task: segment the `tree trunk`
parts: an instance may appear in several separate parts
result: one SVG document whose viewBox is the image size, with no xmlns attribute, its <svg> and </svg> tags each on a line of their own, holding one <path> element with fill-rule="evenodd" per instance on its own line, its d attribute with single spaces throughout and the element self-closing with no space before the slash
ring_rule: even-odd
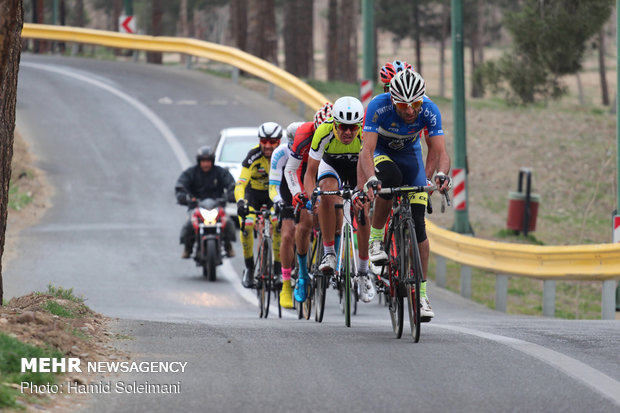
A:
<svg viewBox="0 0 620 413">
<path fill-rule="evenodd" d="M 578 99 L 580 107 L 585 105 L 585 101 L 583 87 L 581 79 L 580 74 L 581 73 L 577 72 L 576 75 L 578 90 Z"/>
<path fill-rule="evenodd" d="M 151 34 L 154 36 L 159 36 L 163 34 L 162 27 L 162 16 L 163 16 L 161 0 L 151 0 L 151 13 L 152 21 Z M 162 64 L 163 60 L 163 56 L 161 52 L 146 52 L 146 58 L 148 63 Z"/>
<path fill-rule="evenodd" d="M 330 29 L 327 48 L 328 52 L 328 80 L 338 80 L 353 83 L 358 82 L 357 45 L 357 1 L 353 0 L 340 0 L 340 2 L 334 0 L 330 1 L 330 15 L 329 17 Z M 331 12 L 333 6 L 335 11 Z"/>
<path fill-rule="evenodd" d="M 415 29 L 414 40 L 415 45 L 416 61 L 416 65 L 415 69 L 418 73 L 422 74 L 421 41 L 421 29 L 419 7 L 419 0 L 415 0 L 413 8 L 413 21 Z"/>
<path fill-rule="evenodd" d="M 180 6 L 179 15 L 179 36 L 185 38 L 189 37 L 188 23 L 187 6 L 187 0 L 180 0 L 179 8 Z M 184 65 L 188 56 L 184 54 L 180 54 L 180 62 Z"/>
<path fill-rule="evenodd" d="M 450 32 L 449 22 L 450 24 L 450 7 L 445 2 L 442 6 L 442 34 L 440 44 L 440 80 L 439 78 L 440 96 L 445 98 L 445 92 L 446 88 L 445 81 L 445 56 L 446 40 L 450 35 L 449 30 Z"/>
<path fill-rule="evenodd" d="M 484 5 L 482 1 L 478 0 L 476 3 L 476 29 L 472 31 L 472 37 L 470 45 L 471 57 L 471 98 L 477 98 L 482 96 L 482 86 L 476 72 L 477 67 L 482 63 L 479 59 L 483 55 L 480 51 L 482 48 L 482 33 L 484 32 L 483 27 L 484 23 L 482 18 Z"/>
<path fill-rule="evenodd" d="M 35 16 L 34 22 L 43 24 L 45 21 L 45 15 L 44 0 L 34 0 L 35 4 L 34 10 Z M 35 53 L 47 53 L 49 47 L 49 43 L 44 40 L 35 41 Z"/>
<path fill-rule="evenodd" d="M 119 25 L 119 21 L 123 6 L 122 1 L 124 0 L 114 0 L 113 3 L 112 19 L 113 31 L 118 33 L 120 28 Z M 121 56 L 122 50 L 118 48 L 113 48 L 113 52 L 115 56 Z"/>
<path fill-rule="evenodd" d="M 339 33 L 338 26 L 338 0 L 329 0 L 328 7 L 328 29 L 327 44 L 325 45 L 327 69 L 327 80 L 329 81 L 337 79 L 339 59 L 338 58 L 338 51 L 336 47 L 338 40 Z"/>
<path fill-rule="evenodd" d="M 11 164 L 13 153 L 17 86 L 21 47 L 21 32 L 23 24 L 23 9 L 21 0 L 0 0 L 0 306 L 4 296 L 3 292 L 2 271 L 2 257 L 4 250 L 6 226 L 7 222 L 9 187 L 11 176 Z"/>
<path fill-rule="evenodd" d="M 486 23 L 485 16 L 485 4 L 484 0 L 477 0 L 477 22 L 478 20 L 477 29 L 478 51 L 477 60 L 477 64 L 479 65 L 483 64 L 484 60 L 485 34 L 485 27 Z"/>
<path fill-rule="evenodd" d="M 313 11 L 313 0 L 289 0 L 284 3 L 284 40 L 285 70 L 301 78 L 308 78 L 312 72 L 313 60 L 313 41 L 312 37 Z"/>
<path fill-rule="evenodd" d="M 230 19 L 231 37 L 233 40 L 233 44 L 239 49 L 247 51 L 247 15 L 246 2 L 243 0 L 231 0 L 230 5 Z"/>
<path fill-rule="evenodd" d="M 75 13 L 73 25 L 77 27 L 84 27 L 85 25 L 84 4 L 84 0 L 75 0 Z M 83 51 L 83 45 L 80 43 L 78 43 L 77 48 L 77 53 L 82 55 Z"/>
<path fill-rule="evenodd" d="M 346 51 L 347 61 L 343 75 L 343 80 L 352 83 L 359 83 L 358 70 L 358 41 L 357 30 L 359 26 L 358 11 L 358 5 L 360 2 L 356 0 L 343 0 L 343 6 L 346 13 L 343 11 L 342 15 L 346 17 L 347 25 L 345 41 L 346 45 Z"/>
<path fill-rule="evenodd" d="M 66 9 L 65 0 L 60 0 L 59 3 L 59 22 L 61 26 L 65 26 L 66 24 Z M 59 42 L 58 44 L 59 50 L 61 54 L 64 54 L 66 49 L 66 43 L 64 42 Z"/>
<path fill-rule="evenodd" d="M 474 34 L 470 48 L 470 53 L 471 75 L 471 97 L 474 98 L 478 97 L 479 93 L 478 90 L 478 86 L 475 78 L 476 62 L 477 55 L 476 44 L 476 34 Z"/>
<path fill-rule="evenodd" d="M 275 64 L 277 64 L 277 41 L 274 0 L 248 0 L 247 4 L 248 22 L 247 32 L 248 34 L 248 43 L 247 51 L 256 56 Z"/>
<path fill-rule="evenodd" d="M 599 41 L 598 53 L 600 82 L 601 86 L 602 100 L 602 105 L 608 106 L 610 102 L 609 101 L 609 94 L 607 81 L 606 77 L 605 56 L 606 48 L 605 43 L 605 39 L 604 28 L 601 28 L 598 35 Z"/>
</svg>

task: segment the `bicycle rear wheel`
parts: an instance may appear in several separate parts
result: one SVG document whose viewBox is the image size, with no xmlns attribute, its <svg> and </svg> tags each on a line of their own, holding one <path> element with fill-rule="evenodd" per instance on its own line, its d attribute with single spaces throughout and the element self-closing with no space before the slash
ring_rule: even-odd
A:
<svg viewBox="0 0 620 413">
<path fill-rule="evenodd" d="M 407 222 L 403 232 L 403 239 L 405 246 L 405 250 L 403 256 L 403 273 L 407 278 L 406 288 L 407 296 L 409 317 L 412 337 L 416 343 L 419 342 L 421 329 L 420 304 L 420 284 L 422 276 L 422 269 L 420 256 L 414 228 L 412 222 Z"/>
<path fill-rule="evenodd" d="M 387 234 L 385 245 L 388 246 L 388 264 L 383 267 L 383 272 L 380 278 L 386 277 L 389 281 L 386 297 L 394 334 L 398 340 L 402 337 L 404 313 L 404 302 L 402 288 L 402 283 L 400 283 L 399 272 L 400 272 L 399 265 L 400 260 L 398 255 L 397 242 L 401 242 L 395 236 L 394 232 L 391 228 Z"/>
</svg>

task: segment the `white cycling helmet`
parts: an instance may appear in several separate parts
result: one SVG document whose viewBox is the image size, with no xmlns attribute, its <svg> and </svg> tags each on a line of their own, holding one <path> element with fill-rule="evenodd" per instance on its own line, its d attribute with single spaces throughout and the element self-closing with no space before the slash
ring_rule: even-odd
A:
<svg viewBox="0 0 620 413">
<path fill-rule="evenodd" d="M 293 122 L 288 125 L 286 129 L 286 133 L 288 141 L 288 146 L 291 147 L 294 141 L 295 136 L 297 129 L 305 122 Z"/>
<path fill-rule="evenodd" d="M 282 127 L 278 123 L 274 122 L 266 122 L 261 124 L 259 128 L 258 135 L 259 138 L 278 139 L 282 139 Z"/>
<path fill-rule="evenodd" d="M 362 123 L 364 116 L 364 108 L 361 102 L 357 98 L 350 96 L 345 96 L 336 100 L 332 109 L 332 115 L 335 121 L 345 124 L 351 124 Z"/>
<path fill-rule="evenodd" d="M 409 103 L 414 102 L 422 98 L 425 93 L 425 81 L 418 73 L 410 69 L 406 69 L 396 73 L 390 82 L 390 92 L 392 99 L 396 102 L 400 102 Z"/>
</svg>

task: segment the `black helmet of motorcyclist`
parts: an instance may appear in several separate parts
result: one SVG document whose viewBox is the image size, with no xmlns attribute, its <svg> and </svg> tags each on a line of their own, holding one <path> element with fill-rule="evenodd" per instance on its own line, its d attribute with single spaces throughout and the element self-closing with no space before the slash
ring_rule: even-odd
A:
<svg viewBox="0 0 620 413">
<path fill-rule="evenodd" d="M 196 155 L 196 160 L 198 164 L 199 164 L 201 160 L 209 160 L 213 162 L 215 161 L 215 154 L 210 145 L 204 145 L 199 148 Z"/>
</svg>

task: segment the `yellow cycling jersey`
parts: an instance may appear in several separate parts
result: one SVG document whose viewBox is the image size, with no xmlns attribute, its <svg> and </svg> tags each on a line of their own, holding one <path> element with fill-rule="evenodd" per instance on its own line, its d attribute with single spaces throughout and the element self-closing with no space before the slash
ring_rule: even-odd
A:
<svg viewBox="0 0 620 413">
<path fill-rule="evenodd" d="M 315 132 L 312 141 L 309 156 L 314 159 L 319 160 L 323 160 L 328 164 L 337 170 L 347 170 L 350 168 L 356 169 L 360 151 L 362 147 L 361 132 L 361 128 L 358 129 L 358 133 L 351 143 L 345 144 L 337 137 L 337 133 L 333 118 L 330 118 L 319 126 Z"/>
<path fill-rule="evenodd" d="M 259 145 L 251 149 L 242 163 L 242 170 L 236 184 L 234 194 L 237 201 L 245 198 L 245 194 L 248 184 L 251 189 L 257 191 L 264 191 L 267 193 L 269 186 L 270 160 L 263 155 Z"/>
</svg>

